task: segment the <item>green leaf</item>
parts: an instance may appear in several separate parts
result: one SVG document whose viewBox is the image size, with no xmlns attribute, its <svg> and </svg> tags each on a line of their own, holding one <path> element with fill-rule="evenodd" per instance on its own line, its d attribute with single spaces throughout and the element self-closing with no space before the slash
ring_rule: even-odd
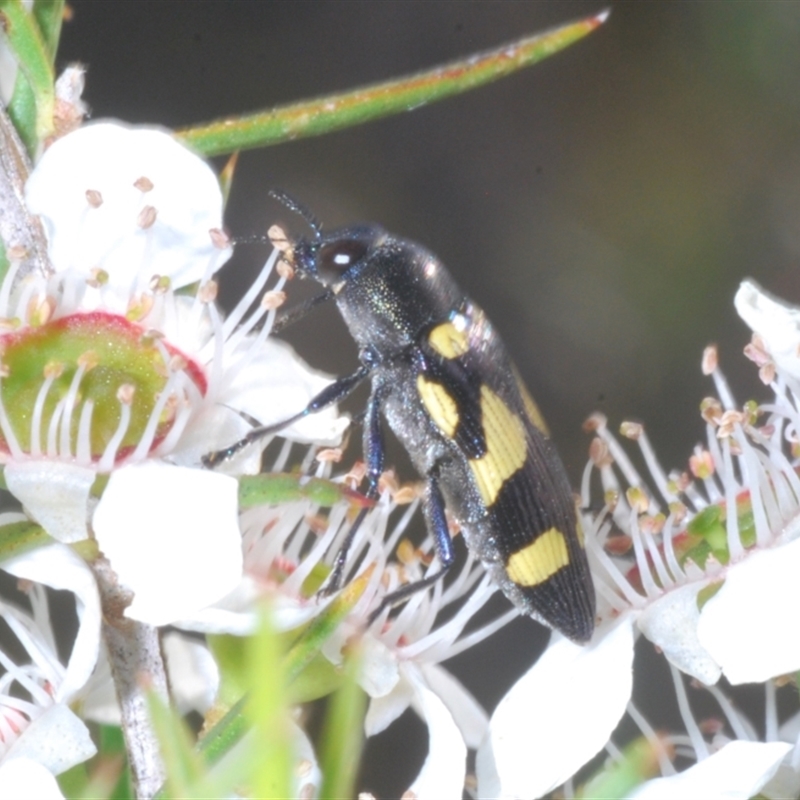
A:
<svg viewBox="0 0 800 800">
<path fill-rule="evenodd" d="M 293 644 L 283 661 L 283 667 L 288 696 L 286 702 L 295 702 L 297 696 L 303 693 L 311 694 L 319 690 L 323 682 L 332 685 L 331 676 L 320 670 L 317 675 L 319 683 L 313 683 L 313 676 L 299 680 L 297 690 L 294 683 L 309 666 L 316 670 L 314 663 L 324 643 L 352 609 L 367 587 L 373 571 L 371 567 L 345 587 L 323 612 L 314 619 Z M 251 726 L 250 698 L 249 693 L 232 706 L 210 729 L 200 741 L 199 750 L 206 762 L 213 765 L 234 748 Z"/>
<path fill-rule="evenodd" d="M 313 660 L 325 642 L 347 616 L 363 593 L 367 586 L 374 569 L 373 565 L 347 585 L 333 601 L 320 613 L 313 620 L 290 650 L 286 657 L 287 673 L 290 681 L 297 677 Z"/>
<path fill-rule="evenodd" d="M 238 743 L 249 729 L 250 725 L 245 709 L 249 697 L 245 696 L 232 706 L 219 721 L 215 723 L 205 736 L 200 740 L 198 749 L 207 763 L 212 764 L 216 763 Z"/>
<path fill-rule="evenodd" d="M 20 0 L 0 0 L 0 18 L 10 47 L 17 61 L 21 73 L 17 79 L 14 94 L 8 108 L 8 113 L 30 153 L 35 153 L 36 145 L 53 132 L 54 92 L 54 76 L 48 42 L 44 39 L 34 16 L 27 11 Z"/>
<path fill-rule="evenodd" d="M 597 15 L 539 34 L 521 39 L 486 52 L 468 57 L 440 67 L 403 78 L 359 88 L 351 91 L 283 106 L 249 115 L 229 118 L 179 131 L 177 135 L 187 144 L 200 153 L 209 156 L 270 145 L 303 137 L 319 135 L 418 107 L 477 87 L 532 65 L 561 50 L 590 33 L 605 21 L 607 11 Z"/>
<path fill-rule="evenodd" d="M 0 526 L 0 563 L 21 554 L 45 545 L 50 544 L 54 541 L 39 524 L 30 521 L 25 520 Z"/>
<path fill-rule="evenodd" d="M 64 18 L 65 0 L 35 0 L 33 7 L 33 16 L 37 23 L 51 66 L 54 64 Z"/>
<path fill-rule="evenodd" d="M 255 762 L 255 772 L 252 788 L 252 797 L 278 799 L 292 797 L 292 774 L 295 761 L 287 693 L 287 678 L 280 645 L 280 639 L 271 624 L 268 616 L 263 614 L 258 634 L 251 639 L 248 656 L 251 690 L 247 713 L 253 724 L 255 737 L 259 744 L 259 757 Z"/>
<path fill-rule="evenodd" d="M 345 679 L 340 689 L 335 692 L 331 699 L 322 732 L 320 762 L 323 780 L 319 795 L 320 800 L 354 797 L 354 786 L 359 766 L 364 737 L 364 719 L 366 708 L 366 695 L 357 682 L 361 660 L 357 652 L 351 652 L 346 661 Z"/>
<path fill-rule="evenodd" d="M 361 507 L 374 505 L 374 503 L 341 483 L 337 483 L 326 479 L 282 473 L 264 473 L 256 475 L 247 475 L 239 478 L 239 505 L 241 510 L 261 505 L 277 505 L 305 499 L 324 507 L 329 507 L 344 499 L 356 503 Z"/>
<path fill-rule="evenodd" d="M 155 691 L 150 691 L 147 696 L 149 713 L 155 733 L 158 739 L 166 773 L 165 787 L 158 795 L 175 798 L 195 797 L 195 790 L 202 780 L 205 772 L 204 766 L 201 758 L 194 748 L 191 734 L 182 719 L 164 703 Z"/>
</svg>

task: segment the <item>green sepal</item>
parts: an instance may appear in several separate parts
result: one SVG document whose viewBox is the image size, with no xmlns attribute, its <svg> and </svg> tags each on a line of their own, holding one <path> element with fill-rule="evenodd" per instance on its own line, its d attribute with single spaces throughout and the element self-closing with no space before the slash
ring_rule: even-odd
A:
<svg viewBox="0 0 800 800">
<path fill-rule="evenodd" d="M 715 596 L 725 583 L 725 580 L 720 580 L 706 586 L 699 590 L 696 599 L 697 608 L 701 611 L 706 603 L 714 596 Z"/>
<path fill-rule="evenodd" d="M 55 540 L 47 534 L 41 526 L 34 522 L 27 520 L 23 520 L 0 526 L 0 564 L 6 560 L 46 545 L 52 544 Z"/>
<path fill-rule="evenodd" d="M 532 65 L 565 48 L 599 27 L 607 16 L 603 13 L 538 34 L 426 71 L 387 82 L 361 87 L 351 91 L 287 105 L 248 115 L 233 117 L 179 131 L 177 135 L 187 144 L 201 154 L 211 156 L 271 145 L 304 137 L 319 135 L 418 107 L 480 86 Z"/>
<path fill-rule="evenodd" d="M 596 800 L 603 798 L 614 799 L 628 796 L 635 787 L 660 774 L 657 748 L 662 747 L 662 752 L 666 753 L 666 747 L 651 742 L 644 737 L 640 737 L 627 745 L 622 752 L 622 759 L 602 768 L 576 792 L 576 798 Z"/>
<path fill-rule="evenodd" d="M 321 653 L 317 653 L 291 683 L 288 690 L 290 701 L 294 704 L 306 703 L 329 695 L 341 687 L 343 680 L 343 672 L 335 666 Z"/>
</svg>

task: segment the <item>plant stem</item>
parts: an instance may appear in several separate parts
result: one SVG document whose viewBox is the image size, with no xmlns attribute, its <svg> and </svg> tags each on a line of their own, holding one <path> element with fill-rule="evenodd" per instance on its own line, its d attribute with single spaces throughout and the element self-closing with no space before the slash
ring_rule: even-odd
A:
<svg viewBox="0 0 800 800">
<path fill-rule="evenodd" d="M 24 187 L 31 168 L 27 153 L 12 123 L 4 111 L 0 108 L 0 237 L 4 251 L 5 266 L 0 272 L 0 281 L 4 277 L 9 258 L 22 262 L 16 277 L 21 278 L 35 271 L 46 276 L 52 272 L 47 254 L 47 241 L 39 218 L 29 214 L 24 199 Z"/>
<path fill-rule="evenodd" d="M 131 595 L 120 588 L 115 574 L 106 560 L 101 558 L 94 562 L 93 567 L 99 585 L 104 618 L 103 633 L 122 718 L 122 727 L 135 795 L 138 800 L 148 800 L 155 795 L 165 780 L 165 770 L 160 754 L 160 750 L 147 710 L 147 693 L 154 691 L 168 704 L 167 680 L 157 628 L 124 618 L 124 611 L 131 599 Z"/>
</svg>

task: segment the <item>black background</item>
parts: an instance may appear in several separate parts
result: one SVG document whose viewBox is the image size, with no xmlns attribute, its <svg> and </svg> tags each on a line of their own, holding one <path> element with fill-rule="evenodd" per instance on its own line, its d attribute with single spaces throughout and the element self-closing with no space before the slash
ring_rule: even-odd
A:
<svg viewBox="0 0 800 800">
<path fill-rule="evenodd" d="M 233 234 L 263 232 L 270 222 L 290 216 L 266 196 L 271 187 L 281 187 L 308 204 L 327 227 L 370 219 L 432 248 L 494 321 L 550 424 L 575 486 L 580 480 L 589 441 L 580 424 L 596 408 L 607 413 L 614 426 L 627 417 L 644 420 L 665 467 L 682 467 L 703 430 L 697 406 L 712 386 L 698 371 L 703 346 L 719 342 L 722 364 L 740 400 L 766 395 L 740 351 L 750 336 L 731 306 L 739 280 L 749 275 L 785 298 L 800 301 L 798 281 L 800 182 L 800 4 L 789 2 L 613 2 L 609 23 L 586 39 L 537 67 L 455 99 L 340 133 L 242 154 L 226 220 Z M 163 2 L 76 2 L 62 38 L 60 66 L 77 59 L 89 67 L 86 97 L 96 118 L 108 117 L 175 128 L 411 73 L 603 9 L 593 2 Z M 543 644 L 535 625 L 523 619 L 452 665 L 490 709 Z M 369 766 L 359 785 L 384 797 L 401 794 L 426 750 L 423 726 L 393 727 L 369 752 Z M 332 307 L 303 322 L 289 337 L 311 363 L 334 374 L 353 369 L 356 351 Z M 264 253 L 251 249 L 239 252 L 222 277 L 228 304 L 251 278 Z M 656 662 L 637 684 L 642 705 L 650 685 L 669 695 L 662 666 Z"/>
</svg>

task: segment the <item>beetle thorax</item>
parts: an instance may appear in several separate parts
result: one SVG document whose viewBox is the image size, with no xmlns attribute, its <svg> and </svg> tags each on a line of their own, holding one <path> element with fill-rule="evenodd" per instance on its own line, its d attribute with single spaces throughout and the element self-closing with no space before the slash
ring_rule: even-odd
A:
<svg viewBox="0 0 800 800">
<path fill-rule="evenodd" d="M 395 353 L 417 342 L 422 331 L 446 318 L 453 307 L 457 307 L 463 299 L 462 294 L 448 273 L 434 257 L 418 246 L 409 249 L 406 242 L 397 240 L 375 251 L 364 265 L 339 290 L 336 297 L 337 304 L 350 331 L 360 347 L 370 346 L 384 355 Z"/>
</svg>

